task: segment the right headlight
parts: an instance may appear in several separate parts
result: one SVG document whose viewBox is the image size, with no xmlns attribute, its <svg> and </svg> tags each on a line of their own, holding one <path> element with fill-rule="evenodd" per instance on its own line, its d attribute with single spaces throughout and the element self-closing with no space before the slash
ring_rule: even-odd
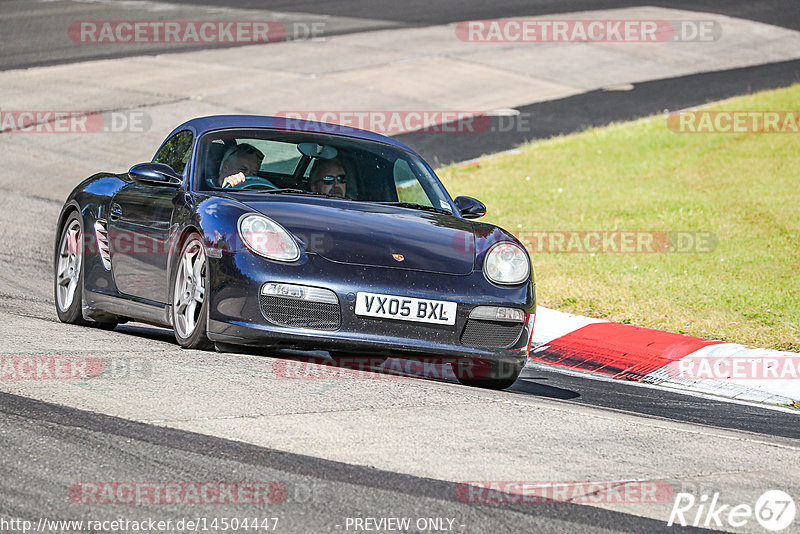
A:
<svg viewBox="0 0 800 534">
<path fill-rule="evenodd" d="M 503 285 L 514 285 L 519 284 L 527 280 L 530 275 L 530 261 L 526 252 L 518 245 L 510 241 L 501 241 L 491 246 L 485 257 L 483 270 L 486 277 L 492 282 Z"/>
<path fill-rule="evenodd" d="M 300 258 L 300 249 L 293 238 L 281 225 L 265 216 L 259 214 L 252 213 L 242 216 L 239 220 L 238 225 L 239 235 L 246 246 L 253 252 L 263 257 L 274 260 L 286 262 L 294 262 Z"/>
</svg>

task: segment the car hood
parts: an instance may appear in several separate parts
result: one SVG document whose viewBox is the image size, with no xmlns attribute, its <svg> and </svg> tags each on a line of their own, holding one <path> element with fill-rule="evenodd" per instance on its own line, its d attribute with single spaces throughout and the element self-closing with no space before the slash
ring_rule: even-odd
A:
<svg viewBox="0 0 800 534">
<path fill-rule="evenodd" d="M 296 237 L 306 251 L 315 253 L 331 261 L 347 264 L 419 270 L 446 274 L 465 275 L 473 273 L 475 260 L 475 239 L 471 222 L 451 215 L 392 206 L 342 200 L 304 198 L 302 202 L 291 199 L 276 199 L 245 201 L 246 205 L 266 215 L 279 223 Z"/>
</svg>

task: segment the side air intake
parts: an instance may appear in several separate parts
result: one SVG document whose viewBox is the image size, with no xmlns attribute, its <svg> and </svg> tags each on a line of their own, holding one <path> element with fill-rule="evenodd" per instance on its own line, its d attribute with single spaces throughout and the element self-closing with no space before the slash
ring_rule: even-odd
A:
<svg viewBox="0 0 800 534">
<path fill-rule="evenodd" d="M 107 224 L 106 220 L 99 219 L 95 222 L 94 226 L 98 249 L 103 265 L 106 270 L 110 271 L 111 267 L 111 260 L 108 239 Z"/>
</svg>

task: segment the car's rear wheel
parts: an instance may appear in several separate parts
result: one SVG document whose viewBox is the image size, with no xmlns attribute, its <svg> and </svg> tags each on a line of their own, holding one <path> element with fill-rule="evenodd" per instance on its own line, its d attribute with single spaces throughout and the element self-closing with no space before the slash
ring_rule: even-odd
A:
<svg viewBox="0 0 800 534">
<path fill-rule="evenodd" d="M 82 269 L 83 255 L 83 231 L 81 218 L 77 212 L 73 212 L 69 217 L 62 228 L 54 260 L 54 289 L 57 314 L 60 321 L 72 324 L 89 324 L 82 316 L 82 303 L 83 281 Z"/>
<path fill-rule="evenodd" d="M 205 250 L 199 234 L 193 233 L 186 238 L 173 273 L 173 288 L 171 312 L 174 332 L 176 339 L 181 346 L 185 348 L 204 350 L 213 348 L 213 343 L 207 338 L 207 300 L 206 296 L 207 264 Z"/>
</svg>

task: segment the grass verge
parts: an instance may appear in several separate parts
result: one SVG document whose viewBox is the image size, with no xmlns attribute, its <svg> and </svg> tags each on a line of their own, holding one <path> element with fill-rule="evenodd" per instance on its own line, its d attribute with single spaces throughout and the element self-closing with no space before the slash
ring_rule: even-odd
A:
<svg viewBox="0 0 800 534">
<path fill-rule="evenodd" d="M 754 346 L 800 352 L 800 133 L 674 134 L 663 115 L 629 123 L 621 123 L 524 145 L 519 153 L 498 155 L 470 165 L 445 167 L 438 173 L 452 195 L 467 194 L 483 200 L 488 208 L 487 221 L 515 232 L 528 245 L 536 273 L 539 304 L 562 311 Z M 571 231 L 637 231 L 656 238 L 670 235 L 674 245 L 678 231 L 686 238 L 712 236 L 714 240 L 686 252 L 545 252 L 550 235 L 586 237 Z M 791 87 L 734 98 L 706 108 L 723 110 L 798 110 L 800 84 Z M 568 250 L 587 250 L 579 244 Z"/>
</svg>

